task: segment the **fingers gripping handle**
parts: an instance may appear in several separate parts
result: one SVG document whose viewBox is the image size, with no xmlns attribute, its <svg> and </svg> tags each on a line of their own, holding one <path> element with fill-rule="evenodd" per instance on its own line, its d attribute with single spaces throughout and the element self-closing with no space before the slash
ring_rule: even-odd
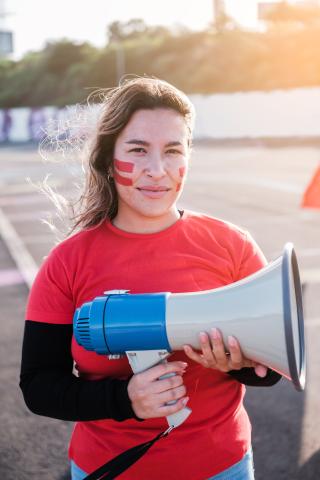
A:
<svg viewBox="0 0 320 480">
<path fill-rule="evenodd" d="M 189 407 L 184 407 L 182 410 L 166 417 L 168 422 L 169 426 L 174 428 L 182 424 L 188 417 L 191 413 L 192 411 Z M 174 373 L 169 373 L 159 377 L 159 379 L 163 379 L 171 377 L 177 375 Z M 167 405 L 173 405 L 178 401 L 174 400 L 169 402 L 168 401 Z M 167 360 L 162 360 L 162 363 L 167 362 Z"/>
<path fill-rule="evenodd" d="M 134 373 L 139 373 L 144 371 L 158 364 L 167 362 L 166 358 L 171 354 L 165 350 L 152 350 L 146 351 L 126 352 L 127 357 L 131 367 Z M 192 411 L 189 407 L 184 407 L 182 410 L 166 417 L 169 427 L 175 428 L 182 424 L 188 417 Z M 175 375 L 174 373 L 170 373 L 162 376 L 159 378 L 162 379 L 167 378 Z M 172 405 L 176 403 L 175 399 L 174 401 L 168 402 L 168 405 Z"/>
<path fill-rule="evenodd" d="M 176 375 L 173 371 L 172 373 L 165 374 L 160 377 L 159 376 L 159 381 L 160 380 L 168 378 L 173 377 Z M 166 403 L 166 405 L 174 405 L 176 402 L 176 400 L 172 400 L 172 401 Z M 162 360 L 161 363 L 167 363 L 167 360 Z"/>
</svg>

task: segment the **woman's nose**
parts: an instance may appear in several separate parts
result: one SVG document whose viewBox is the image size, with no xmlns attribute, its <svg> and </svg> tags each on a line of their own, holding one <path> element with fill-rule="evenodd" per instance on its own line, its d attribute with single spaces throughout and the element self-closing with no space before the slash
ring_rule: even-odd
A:
<svg viewBox="0 0 320 480">
<path fill-rule="evenodd" d="M 148 161 L 146 167 L 146 172 L 149 176 L 156 177 L 160 177 L 165 176 L 166 172 L 163 160 L 160 154 L 152 154 L 148 159 Z"/>
</svg>

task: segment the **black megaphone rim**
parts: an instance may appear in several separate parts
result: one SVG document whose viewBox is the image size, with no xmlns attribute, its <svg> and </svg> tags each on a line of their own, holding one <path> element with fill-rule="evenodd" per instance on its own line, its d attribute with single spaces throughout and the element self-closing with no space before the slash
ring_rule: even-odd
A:
<svg viewBox="0 0 320 480">
<path fill-rule="evenodd" d="M 298 263 L 292 242 L 285 245 L 282 264 L 283 299 L 284 311 L 284 319 L 286 346 L 287 350 L 288 362 L 291 379 L 297 391 L 303 391 L 305 386 L 306 366 L 305 338 L 304 333 L 304 325 L 303 308 L 301 286 Z M 290 299 L 293 293 L 296 299 L 299 340 L 299 355 L 300 365 L 297 365 L 295 351 L 293 327 L 292 326 L 292 318 L 296 317 L 293 311 Z M 291 271 L 293 277 L 294 291 L 292 294 L 290 285 Z"/>
</svg>

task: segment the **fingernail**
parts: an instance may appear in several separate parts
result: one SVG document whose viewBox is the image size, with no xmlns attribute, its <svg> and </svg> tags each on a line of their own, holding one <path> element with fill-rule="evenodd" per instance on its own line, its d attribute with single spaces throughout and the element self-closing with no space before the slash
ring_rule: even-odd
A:
<svg viewBox="0 0 320 480">
<path fill-rule="evenodd" d="M 234 347 L 237 345 L 237 341 L 236 341 L 235 337 L 231 336 L 228 336 L 228 342 L 229 346 Z"/>
<path fill-rule="evenodd" d="M 181 363 L 184 369 L 185 368 L 189 365 L 188 364 L 187 362 L 181 362 Z"/>
<path fill-rule="evenodd" d="M 207 340 L 207 334 L 204 332 L 200 332 L 200 334 L 199 334 L 201 342 L 205 343 Z"/>
<path fill-rule="evenodd" d="M 190 397 L 185 397 L 182 401 L 182 403 L 185 407 L 187 403 L 188 403 L 189 399 L 189 398 Z"/>
<path fill-rule="evenodd" d="M 216 340 L 220 339 L 220 335 L 218 330 L 217 328 L 213 328 L 211 329 L 212 337 Z"/>
</svg>

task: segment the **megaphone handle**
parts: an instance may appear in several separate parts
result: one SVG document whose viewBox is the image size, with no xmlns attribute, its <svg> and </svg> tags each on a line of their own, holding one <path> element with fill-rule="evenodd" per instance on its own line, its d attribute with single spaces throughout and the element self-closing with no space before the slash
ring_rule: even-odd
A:
<svg viewBox="0 0 320 480">
<path fill-rule="evenodd" d="M 155 351 L 154 349 L 150 351 L 127 351 L 126 354 L 132 369 L 135 374 L 146 370 L 160 363 L 165 363 L 167 362 L 166 358 L 171 354 L 168 351 L 164 350 Z M 174 428 L 180 425 L 187 419 L 190 414 L 192 410 L 185 406 L 183 409 L 176 413 L 166 417 L 168 422 L 169 426 Z M 168 378 L 175 375 L 175 373 L 170 373 L 164 375 L 158 378 L 161 379 Z M 167 403 L 167 405 L 172 405 L 176 403 L 176 399 Z"/>
<path fill-rule="evenodd" d="M 175 428 L 182 424 L 189 416 L 191 414 L 192 410 L 188 407 L 184 407 L 183 409 L 176 413 L 168 416 L 166 417 L 169 427 Z M 177 375 L 174 373 L 169 373 L 159 377 L 159 379 L 163 379 L 171 377 Z M 178 401 L 174 400 L 173 401 L 167 402 L 166 405 L 173 405 Z M 164 360 L 160 363 L 166 363 L 167 361 L 168 360 Z"/>
</svg>

